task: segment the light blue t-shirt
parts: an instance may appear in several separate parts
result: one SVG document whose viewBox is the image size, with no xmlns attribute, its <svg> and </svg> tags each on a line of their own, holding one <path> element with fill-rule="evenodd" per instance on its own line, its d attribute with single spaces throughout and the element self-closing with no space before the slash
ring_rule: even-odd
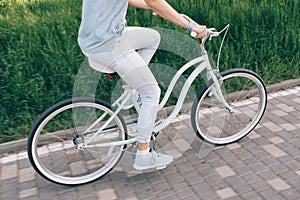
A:
<svg viewBox="0 0 300 200">
<path fill-rule="evenodd" d="M 125 27 L 126 21 L 125 19 L 128 5 L 128 0 L 83 0 L 82 9 L 82 19 L 81 24 L 79 29 L 78 40 L 79 45 L 82 51 L 85 53 L 108 51 L 112 49 L 114 45 L 115 37 L 122 35 L 122 33 Z"/>
</svg>

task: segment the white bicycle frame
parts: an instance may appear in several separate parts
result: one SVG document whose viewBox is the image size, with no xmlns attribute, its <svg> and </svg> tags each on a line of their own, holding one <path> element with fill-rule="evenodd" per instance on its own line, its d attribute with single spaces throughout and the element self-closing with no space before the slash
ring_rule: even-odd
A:
<svg viewBox="0 0 300 200">
<path fill-rule="evenodd" d="M 176 104 L 173 110 L 167 118 L 155 124 L 153 132 L 156 133 L 168 126 L 176 117 L 183 105 L 184 100 L 193 82 L 198 76 L 202 71 L 206 69 L 207 73 L 207 79 L 213 81 L 214 88 L 211 92 L 211 95 L 214 95 L 224 106 L 230 112 L 235 112 L 228 104 L 225 99 L 221 90 L 221 85 L 219 84 L 223 81 L 216 75 L 216 70 L 212 66 L 209 60 L 209 57 L 204 47 L 206 39 L 217 36 L 225 30 L 229 28 L 228 24 L 222 31 L 218 32 L 211 31 L 214 29 L 208 29 L 208 36 L 202 40 L 200 47 L 201 48 L 202 56 L 196 58 L 190 61 L 181 67 L 177 72 L 172 79 L 164 96 L 158 107 L 158 111 L 164 107 L 168 100 L 173 90 L 176 83 L 183 73 L 193 66 L 198 65 L 190 74 L 186 80 L 182 88 Z M 119 133 L 106 135 L 102 134 L 111 122 L 124 107 L 127 101 L 127 100 L 131 99 L 137 112 L 139 112 L 139 106 L 136 97 L 136 91 L 128 86 L 124 84 L 124 93 L 111 105 L 117 108 L 107 121 L 93 134 L 89 134 L 98 123 L 106 117 L 108 113 L 105 113 L 92 124 L 82 135 L 87 134 L 85 137 L 85 143 L 78 144 L 78 148 L 110 147 L 118 146 L 122 145 L 131 144 L 137 141 L 136 137 L 121 141 L 101 143 L 97 144 L 89 144 L 90 142 L 95 141 L 102 141 L 100 140 L 119 138 Z M 218 63 L 219 63 L 220 52 L 222 47 L 222 43 L 219 52 Z"/>
</svg>

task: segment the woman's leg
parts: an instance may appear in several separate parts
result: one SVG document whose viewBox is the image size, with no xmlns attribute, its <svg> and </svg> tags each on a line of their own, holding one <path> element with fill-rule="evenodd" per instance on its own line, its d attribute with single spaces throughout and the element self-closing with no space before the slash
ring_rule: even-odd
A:
<svg viewBox="0 0 300 200">
<path fill-rule="evenodd" d="M 152 85 L 153 84 L 146 86 L 142 87 L 137 90 L 140 93 L 142 101 L 142 105 L 141 110 L 138 121 L 138 125 L 139 129 L 138 134 L 138 151 L 144 151 L 149 149 L 149 141 L 144 139 L 140 137 L 143 133 L 151 136 L 152 131 L 159 101 L 160 91 L 159 86 L 158 88 L 157 84 Z M 127 41 L 129 46 L 137 52 L 142 58 L 146 64 L 150 64 L 149 63 L 156 51 L 159 45 L 160 41 L 160 34 L 156 31 L 152 29 L 139 27 L 127 27 L 126 33 L 125 33 Z M 153 104 L 156 104 L 155 108 L 154 108 Z M 154 101 L 155 98 L 157 102 Z"/>
<path fill-rule="evenodd" d="M 133 29 L 129 28 L 129 30 L 116 42 L 115 47 L 111 52 L 106 52 L 90 54 L 88 58 L 95 62 L 106 66 L 119 74 L 122 79 L 131 87 L 137 90 L 141 97 L 142 103 L 138 118 L 138 131 L 137 135 L 138 143 L 138 152 L 149 149 L 149 144 L 157 112 L 160 94 L 160 89 L 155 78 L 149 68 L 148 64 L 153 56 L 159 44 L 160 36 L 158 32 L 150 29 L 139 28 Z M 148 167 L 165 166 L 172 161 L 172 156 L 162 155 L 157 157 L 157 163 L 153 164 L 154 163 L 148 164 L 153 161 L 148 157 L 144 160 L 138 159 L 140 164 L 134 164 L 140 169 L 145 169 L 144 166 Z M 136 158 L 135 162 L 137 162 Z"/>
</svg>

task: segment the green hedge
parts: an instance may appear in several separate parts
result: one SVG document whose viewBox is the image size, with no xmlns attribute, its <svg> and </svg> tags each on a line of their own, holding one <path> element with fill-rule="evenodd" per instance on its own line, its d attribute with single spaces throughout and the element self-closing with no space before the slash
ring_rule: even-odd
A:
<svg viewBox="0 0 300 200">
<path fill-rule="evenodd" d="M 0 86 L 1 90 L 0 97 L 0 143 L 26 137 L 38 116 L 49 106 L 61 100 L 71 97 L 75 78 L 78 71 L 85 59 L 81 53 L 77 43 L 77 34 L 80 22 L 81 12 L 81 1 L 73 0 L 0 0 Z M 285 79 L 300 77 L 299 70 L 300 63 L 299 54 L 299 23 L 300 19 L 299 12 L 300 5 L 298 0 L 186 0 L 179 1 L 171 0 L 168 2 L 181 12 L 187 14 L 200 23 L 220 29 L 229 23 L 231 27 L 222 54 L 222 69 L 241 67 L 251 69 L 259 73 L 268 84 L 278 82 Z M 153 17 L 151 12 L 133 8 L 129 8 L 127 21 L 129 25 L 137 25 L 153 27 L 162 27 L 174 29 L 184 33 L 183 29 L 161 19 Z M 178 66 L 178 60 L 165 52 L 158 52 L 154 59 L 175 67 Z M 101 78 L 101 87 L 109 91 L 112 84 Z M 218 43 L 214 42 L 209 46 L 212 53 L 217 51 Z M 100 97 L 108 94 L 99 92 Z M 89 73 L 98 76 L 94 71 Z"/>
</svg>

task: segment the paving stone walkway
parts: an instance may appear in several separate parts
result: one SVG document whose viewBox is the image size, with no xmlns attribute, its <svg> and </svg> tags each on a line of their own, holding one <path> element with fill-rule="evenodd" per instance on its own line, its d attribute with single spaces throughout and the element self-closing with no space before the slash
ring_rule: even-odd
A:
<svg viewBox="0 0 300 200">
<path fill-rule="evenodd" d="M 300 200 L 300 86 L 293 88 L 269 94 L 268 106 L 264 117 L 257 128 L 246 137 L 238 142 L 225 146 L 215 147 L 203 158 L 200 149 L 205 146 L 200 139 L 194 138 L 192 142 L 181 139 L 177 140 L 175 144 L 179 147 L 185 147 L 182 152 L 174 162 L 165 169 L 140 173 L 133 170 L 125 170 L 121 164 L 104 177 L 93 183 L 74 187 L 64 186 L 51 183 L 37 175 L 29 163 L 26 152 L 22 152 L 0 156 L 0 200 L 32 199 L 53 200 L 67 199 L 86 200 L 99 200 L 122 199 L 126 200 L 167 199 L 174 200 L 178 199 L 193 200 L 199 199 L 210 200 L 228 199 L 233 200 L 259 200 L 263 199 L 270 200 Z M 158 146 L 164 146 L 164 135 L 169 135 L 175 133 L 193 134 L 189 119 L 183 119 L 167 127 L 158 137 Z M 120 163 L 130 163 L 125 156 Z"/>
</svg>

